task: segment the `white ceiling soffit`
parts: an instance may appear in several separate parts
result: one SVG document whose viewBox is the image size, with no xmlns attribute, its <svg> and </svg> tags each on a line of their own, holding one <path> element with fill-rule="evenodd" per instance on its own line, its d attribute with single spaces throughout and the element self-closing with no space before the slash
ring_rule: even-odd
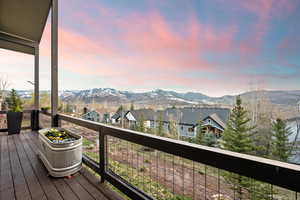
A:
<svg viewBox="0 0 300 200">
<path fill-rule="evenodd" d="M 23 53 L 34 54 L 34 46 L 40 42 L 46 22 L 50 9 L 51 4 L 51 0 L 0 0 L 0 48 L 21 52 Z"/>
</svg>

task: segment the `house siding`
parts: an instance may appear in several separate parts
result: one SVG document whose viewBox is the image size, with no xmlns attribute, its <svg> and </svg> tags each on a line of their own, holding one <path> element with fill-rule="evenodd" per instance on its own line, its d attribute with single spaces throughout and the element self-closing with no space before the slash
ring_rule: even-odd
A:
<svg viewBox="0 0 300 200">
<path fill-rule="evenodd" d="M 212 126 L 221 130 L 224 130 L 224 128 L 222 127 L 212 119 L 208 118 L 209 119 L 204 120 L 204 124 L 202 125 L 208 125 Z"/>
<path fill-rule="evenodd" d="M 296 136 L 297 138 L 297 124 L 296 120 L 294 121 L 287 122 L 287 125 L 290 129 L 292 133 L 289 137 L 289 142 L 293 143 L 295 140 L 295 138 L 296 138 L 296 141 L 300 146 L 300 133 L 299 131 L 298 137 L 297 139 Z M 293 154 L 290 159 L 290 162 L 298 164 L 300 164 L 300 149 L 296 150 L 295 150 L 291 153 Z"/>
<path fill-rule="evenodd" d="M 136 120 L 132 114 L 130 113 L 132 112 L 128 112 L 125 117 L 130 121 L 136 121 Z"/>
<path fill-rule="evenodd" d="M 195 130 L 194 125 L 179 124 L 178 126 L 178 130 L 181 136 L 186 137 L 195 137 L 195 132 L 196 128 Z M 190 129 L 193 129 L 193 131 L 190 131 Z"/>
<path fill-rule="evenodd" d="M 90 111 L 92 112 L 87 112 L 89 113 L 84 114 L 82 118 L 88 120 L 95 121 L 96 122 L 100 122 L 100 114 L 94 111 Z"/>
</svg>

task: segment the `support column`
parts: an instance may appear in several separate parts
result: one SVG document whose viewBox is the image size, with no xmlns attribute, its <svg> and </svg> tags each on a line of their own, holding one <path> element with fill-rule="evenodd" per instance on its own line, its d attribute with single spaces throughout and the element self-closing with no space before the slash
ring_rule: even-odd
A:
<svg viewBox="0 0 300 200">
<path fill-rule="evenodd" d="M 51 15 L 51 109 L 52 127 L 57 127 L 58 125 L 58 119 L 57 115 L 58 107 L 58 0 L 52 0 Z"/>
<path fill-rule="evenodd" d="M 36 45 L 35 50 L 35 58 L 34 65 L 35 63 L 34 70 L 34 108 L 35 110 L 39 110 L 39 47 L 40 46 Z"/>
</svg>

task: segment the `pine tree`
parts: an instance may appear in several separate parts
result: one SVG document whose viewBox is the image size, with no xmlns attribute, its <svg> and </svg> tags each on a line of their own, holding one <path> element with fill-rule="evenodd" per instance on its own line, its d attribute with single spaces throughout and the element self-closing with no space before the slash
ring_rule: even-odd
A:
<svg viewBox="0 0 300 200">
<path fill-rule="evenodd" d="M 251 154 L 255 149 L 255 147 L 252 138 L 252 131 L 254 128 L 249 125 L 250 120 L 247 116 L 247 111 L 243 107 L 241 98 L 238 96 L 236 100 L 236 104 L 231 113 L 229 119 L 227 123 L 227 127 L 224 132 L 223 137 L 223 145 L 222 143 L 224 149 L 240 153 Z M 226 181 L 234 185 L 233 189 L 237 194 L 237 199 L 243 199 L 243 188 L 247 188 L 251 187 L 251 181 L 249 178 L 236 174 L 225 172 L 223 175 Z"/>
<path fill-rule="evenodd" d="M 68 103 L 67 103 L 65 108 L 65 112 L 68 113 L 72 113 L 73 111 L 72 105 L 71 105 Z"/>
<path fill-rule="evenodd" d="M 203 144 L 204 137 L 203 128 L 203 123 L 200 119 L 196 128 L 196 132 L 195 143 L 198 144 Z"/>
<path fill-rule="evenodd" d="M 254 142 L 256 146 L 255 155 L 258 156 L 262 157 L 269 158 L 271 153 L 271 145 L 272 139 L 271 141 L 272 136 L 272 132 L 271 113 L 267 113 L 259 112 L 257 115 L 257 120 L 255 132 L 254 137 Z"/>
<path fill-rule="evenodd" d="M 230 115 L 230 118 L 227 124 L 227 128 L 225 130 L 223 134 L 223 145 L 224 149 L 240 153 L 251 154 L 252 154 L 255 149 L 255 145 L 253 143 L 252 135 L 252 131 L 255 127 L 249 125 L 250 120 L 247 116 L 247 112 L 242 106 L 242 101 L 240 97 L 238 96 L 236 100 L 236 104 L 232 111 Z"/>
<path fill-rule="evenodd" d="M 137 124 L 137 131 L 143 132 L 147 131 L 145 129 L 145 121 L 143 115 L 142 115 L 139 120 Z"/>
<path fill-rule="evenodd" d="M 132 111 L 135 109 L 134 106 L 133 102 L 132 101 L 130 108 L 131 112 Z"/>
<path fill-rule="evenodd" d="M 159 115 L 158 124 L 157 131 L 157 135 L 160 136 L 164 137 L 165 135 L 164 126 L 163 128 L 164 125 L 163 118 L 162 114 Z"/>
<path fill-rule="evenodd" d="M 217 143 L 217 139 L 215 135 L 216 134 L 210 133 L 205 133 L 202 140 L 202 144 L 206 146 L 214 147 Z"/>
<path fill-rule="evenodd" d="M 117 108 L 117 113 L 124 111 L 124 109 L 123 105 L 120 105 L 118 109 Z"/>
<path fill-rule="evenodd" d="M 286 124 L 283 120 L 279 119 L 276 120 L 276 121 L 272 123 L 273 138 L 272 139 L 272 158 L 278 160 L 287 162 L 291 154 L 291 146 L 290 146 L 288 138 L 289 136 L 292 132 L 291 132 L 290 128 L 288 128 Z"/>
</svg>

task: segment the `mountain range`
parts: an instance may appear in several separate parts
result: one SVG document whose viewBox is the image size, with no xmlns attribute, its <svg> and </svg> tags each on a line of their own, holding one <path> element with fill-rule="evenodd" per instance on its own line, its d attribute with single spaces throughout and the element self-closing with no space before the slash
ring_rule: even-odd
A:
<svg viewBox="0 0 300 200">
<path fill-rule="evenodd" d="M 93 88 L 95 89 L 79 90 L 68 90 L 60 91 L 59 95 L 62 101 L 68 102 L 72 102 L 79 101 L 86 103 L 102 103 L 104 102 L 116 104 L 122 104 L 134 102 L 134 104 L 159 105 L 189 105 L 206 104 L 210 105 L 215 104 L 227 105 L 231 105 L 234 103 L 236 96 L 232 95 L 228 95 L 220 97 L 211 97 L 201 93 L 196 92 L 192 92 L 180 93 L 179 92 L 163 90 L 159 89 L 147 92 L 143 92 L 139 93 L 137 92 L 123 91 L 110 88 Z M 271 103 L 279 105 L 283 105 L 294 106 L 300 101 L 300 90 L 262 90 L 258 91 L 254 91 L 246 92 L 239 95 L 244 99 L 259 98 L 264 98 L 268 99 Z M 24 91 L 18 91 L 21 96 L 25 98 L 30 97 L 31 91 L 22 90 Z M 48 91 L 41 91 L 44 92 L 50 92 Z"/>
</svg>

